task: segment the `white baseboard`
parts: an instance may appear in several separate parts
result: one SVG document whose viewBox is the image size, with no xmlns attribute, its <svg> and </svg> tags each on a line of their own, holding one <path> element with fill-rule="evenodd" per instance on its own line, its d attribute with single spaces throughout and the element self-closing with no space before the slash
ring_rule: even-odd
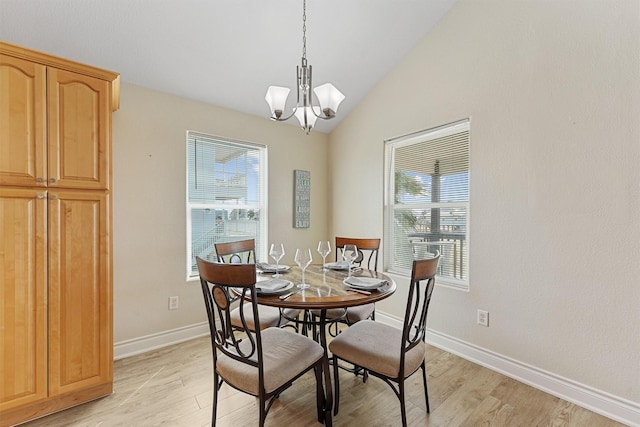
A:
<svg viewBox="0 0 640 427">
<path fill-rule="evenodd" d="M 204 336 L 209 335 L 209 330 L 208 321 L 184 327 L 119 342 L 114 344 L 114 359 L 116 360 L 150 351 Z"/>
<path fill-rule="evenodd" d="M 632 426 L 640 426 L 640 404 L 610 394 L 507 357 L 431 329 L 427 333 L 427 342 L 432 345 L 526 384 L 619 422 Z M 401 329 L 403 320 L 376 310 L 376 320 Z"/>
</svg>

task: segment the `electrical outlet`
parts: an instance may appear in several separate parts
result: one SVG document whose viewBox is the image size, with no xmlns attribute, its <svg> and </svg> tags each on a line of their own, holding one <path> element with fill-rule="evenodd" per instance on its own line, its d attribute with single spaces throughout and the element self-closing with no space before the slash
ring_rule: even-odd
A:
<svg viewBox="0 0 640 427">
<path fill-rule="evenodd" d="M 168 309 L 171 310 L 175 310 L 179 308 L 179 297 L 177 296 L 172 296 L 170 297 L 169 298 L 169 304 Z"/>
<path fill-rule="evenodd" d="M 485 310 L 482 310 L 478 309 L 477 312 L 477 323 L 480 325 L 487 327 L 489 326 L 489 312 Z"/>
</svg>

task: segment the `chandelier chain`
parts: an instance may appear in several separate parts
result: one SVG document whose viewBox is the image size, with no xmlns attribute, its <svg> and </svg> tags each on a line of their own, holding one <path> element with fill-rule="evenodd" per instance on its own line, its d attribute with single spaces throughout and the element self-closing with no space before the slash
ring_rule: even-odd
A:
<svg viewBox="0 0 640 427">
<path fill-rule="evenodd" d="M 303 50 L 302 57 L 305 61 L 306 59 L 306 0 L 303 0 L 303 13 L 302 17 L 303 23 Z"/>
</svg>

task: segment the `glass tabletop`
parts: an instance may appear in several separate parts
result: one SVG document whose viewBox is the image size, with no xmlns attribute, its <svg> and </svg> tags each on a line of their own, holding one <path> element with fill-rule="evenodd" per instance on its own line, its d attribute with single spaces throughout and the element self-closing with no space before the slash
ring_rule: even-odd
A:
<svg viewBox="0 0 640 427">
<path fill-rule="evenodd" d="M 395 292 L 396 284 L 389 276 L 372 270 L 357 269 L 351 273 L 354 278 L 363 278 L 369 281 L 373 278 L 380 280 L 381 286 L 377 288 L 364 290 L 351 288 L 343 283 L 348 276 L 348 271 L 334 270 L 321 271 L 320 265 L 312 265 L 305 270 L 305 282 L 311 286 L 301 291 L 295 287 L 288 293 L 281 295 L 258 295 L 258 302 L 265 305 L 304 309 L 322 309 L 341 308 L 372 303 L 388 297 Z M 293 267 L 279 277 L 297 284 L 301 282 L 301 269 Z M 270 275 L 258 274 L 258 282 L 270 279 Z"/>
</svg>

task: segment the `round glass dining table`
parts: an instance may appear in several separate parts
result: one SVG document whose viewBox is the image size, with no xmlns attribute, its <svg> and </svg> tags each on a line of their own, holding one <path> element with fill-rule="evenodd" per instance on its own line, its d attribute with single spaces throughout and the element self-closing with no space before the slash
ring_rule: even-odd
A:
<svg viewBox="0 0 640 427">
<path fill-rule="evenodd" d="M 298 289 L 297 285 L 302 283 L 302 273 L 299 267 L 290 267 L 285 273 L 281 273 L 279 278 L 294 283 L 291 288 L 273 295 L 258 295 L 257 303 L 282 308 L 290 308 L 304 310 L 306 314 L 311 310 L 319 314 L 318 329 L 318 339 L 325 351 L 324 360 L 325 416 L 325 425 L 332 426 L 332 414 L 333 395 L 326 338 L 327 310 L 345 308 L 377 302 L 390 296 L 396 291 L 396 283 L 388 275 L 367 269 L 356 269 L 352 273 L 353 277 L 365 280 L 380 279 L 381 285 L 374 289 L 362 291 L 353 290 L 344 284 L 344 280 L 348 278 L 348 270 L 342 270 L 322 269 L 320 265 L 310 265 L 305 271 L 304 278 L 309 287 L 305 289 Z M 260 281 L 271 279 L 273 275 L 259 272 L 256 286 L 260 286 Z M 309 320 L 311 316 L 304 316 L 305 320 Z"/>
</svg>

